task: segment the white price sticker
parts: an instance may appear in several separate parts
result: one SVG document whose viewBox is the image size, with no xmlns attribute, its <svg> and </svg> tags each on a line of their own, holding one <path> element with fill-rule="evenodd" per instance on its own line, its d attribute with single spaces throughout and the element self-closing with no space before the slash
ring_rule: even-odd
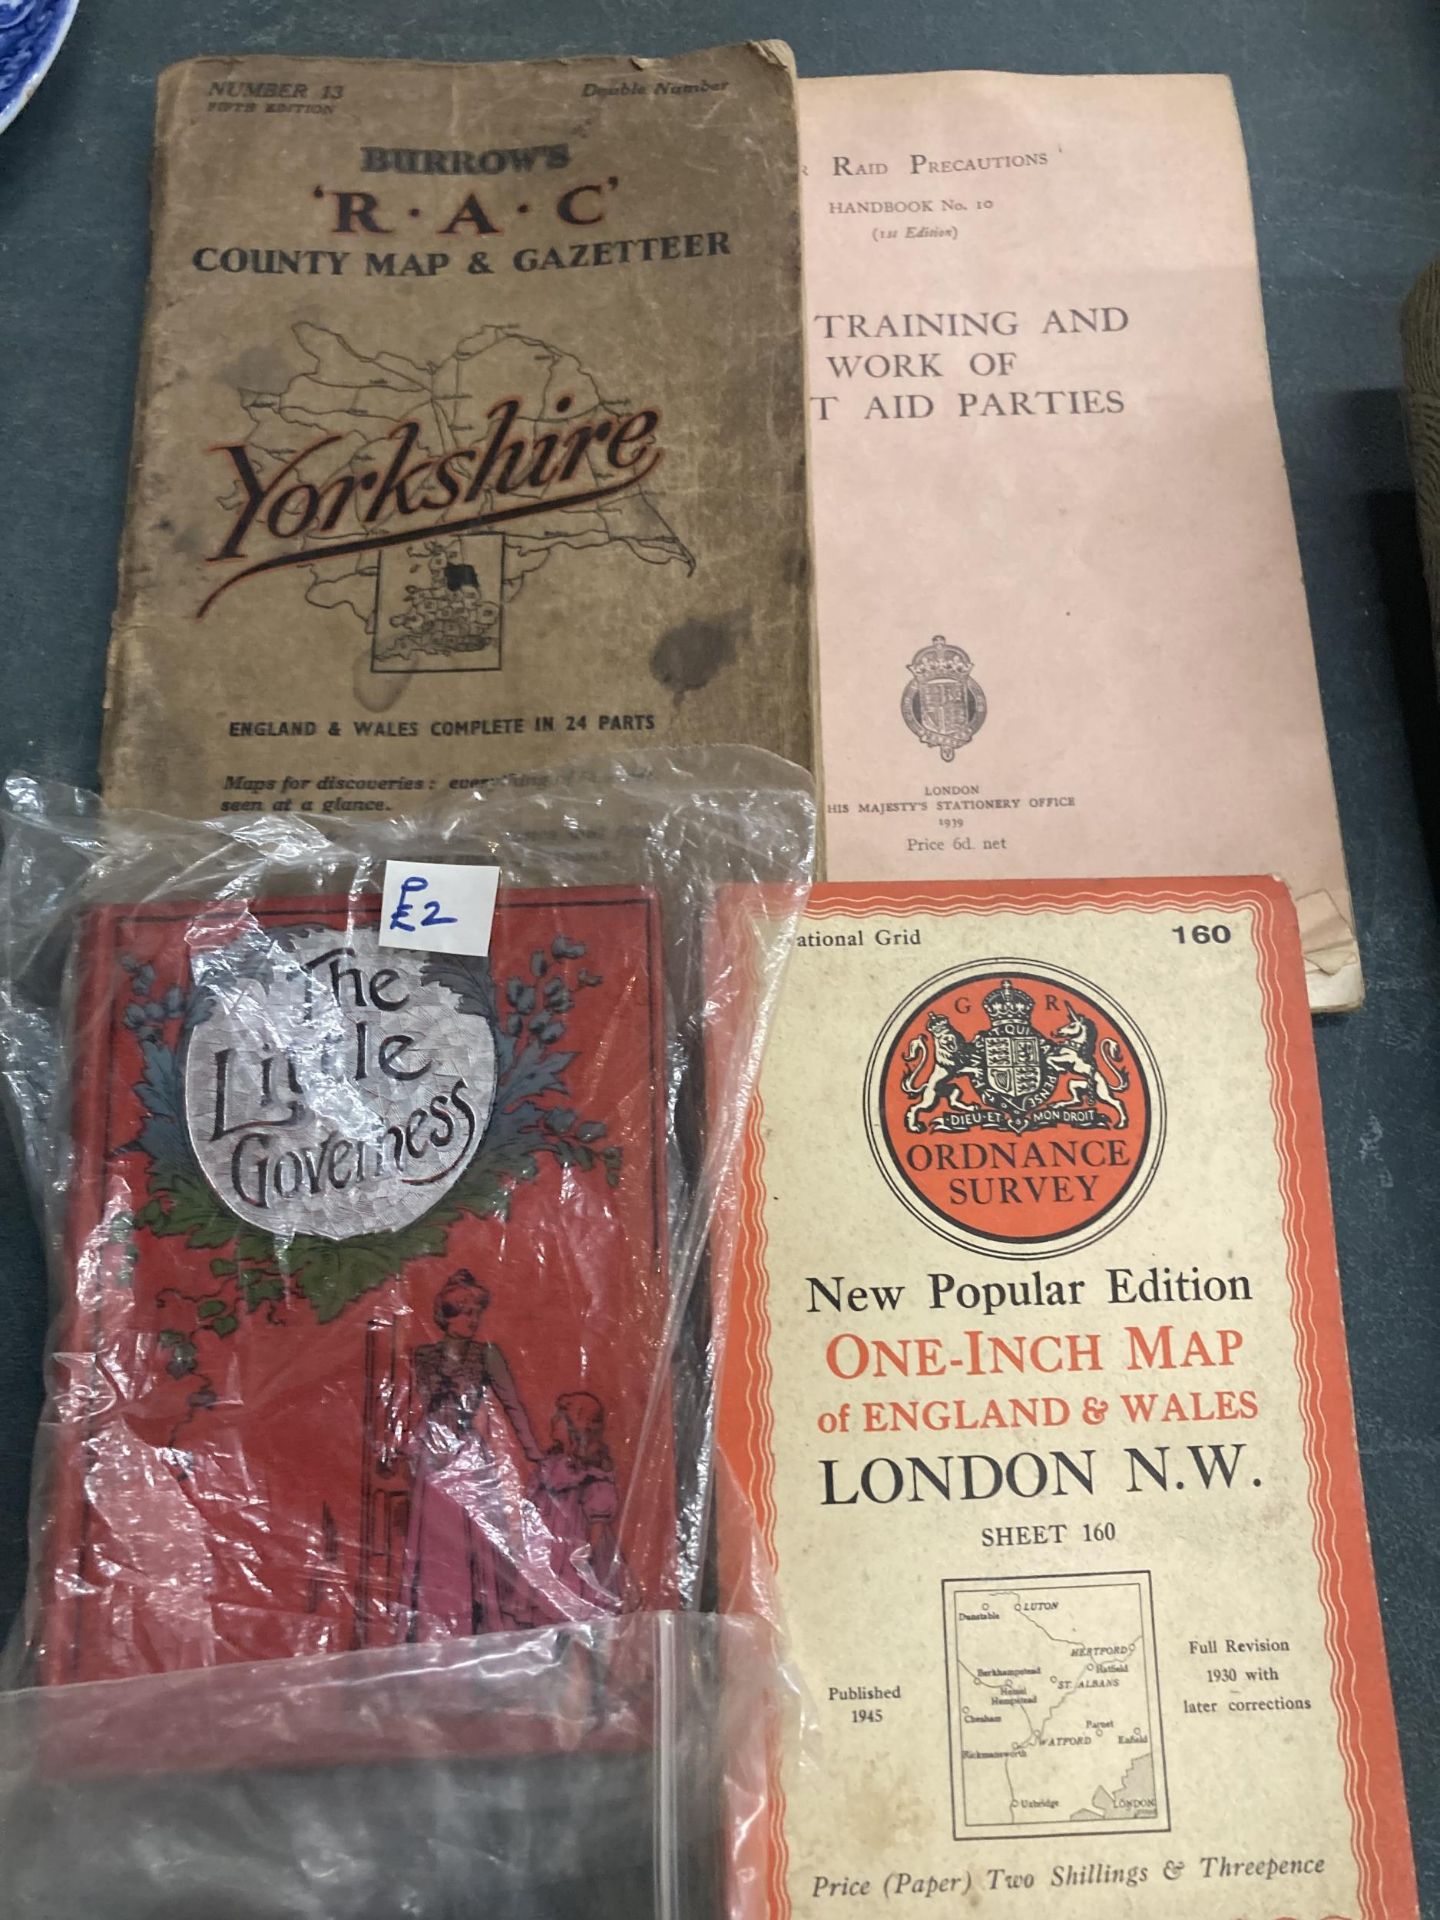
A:
<svg viewBox="0 0 1440 1920">
<path fill-rule="evenodd" d="M 495 866 L 393 861 L 386 862 L 378 943 L 387 947 L 479 957 L 487 957 L 501 871 Z"/>
</svg>

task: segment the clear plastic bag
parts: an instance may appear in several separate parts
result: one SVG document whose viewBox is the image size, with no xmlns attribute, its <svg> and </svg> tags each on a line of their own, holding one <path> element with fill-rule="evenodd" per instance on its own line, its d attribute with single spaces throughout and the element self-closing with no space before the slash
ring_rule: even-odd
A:
<svg viewBox="0 0 1440 1920">
<path fill-rule="evenodd" d="M 713 1207 L 732 1161 L 778 979 L 808 883 L 815 821 L 807 777 L 761 752 L 713 750 L 617 760 L 499 782 L 398 821 L 278 811 L 198 825 L 110 812 L 86 796 L 12 779 L 0 876 L 0 1068 L 55 1273 L 55 1315 L 33 1511 L 31 1587 L 6 1677 L 38 1689 L 0 1701 L 0 1818 L 23 1833 L 39 1913 L 64 1913 L 69 1839 L 163 1774 L 193 1811 L 151 1850 L 120 1848 L 135 1912 L 162 1913 L 158 1883 L 183 1866 L 191 1913 L 211 1894 L 236 1914 L 462 1913 L 450 1881 L 417 1872 L 374 1906 L 359 1867 L 333 1905 L 299 1896 L 324 1859 L 380 1860 L 353 1823 L 384 1818 L 376 1781 L 402 1768 L 417 1831 L 445 1826 L 476 1768 L 499 1824 L 474 1842 L 499 1914 L 572 1911 L 525 1868 L 562 1803 L 576 1844 L 551 1860 L 578 1888 L 613 1841 L 614 1802 L 647 1828 L 655 1913 L 703 1913 L 675 1879 L 695 1847 L 658 1808 L 725 1773 L 702 1826 L 735 1791 L 717 1742 L 732 1703 L 761 1690 L 774 1662 L 764 1624 L 707 1617 L 711 1395 L 717 1354 L 705 1276 Z M 387 862 L 499 867 L 500 893 L 488 955 L 397 948 L 382 941 L 380 890 Z M 233 1899 L 245 1848 L 220 1844 L 211 1885 L 188 1836 L 251 1814 L 276 1768 L 313 1782 L 285 1812 L 278 1891 Z M 718 888 L 755 889 L 754 938 L 706 946 Z"/>
<path fill-rule="evenodd" d="M 759 1617 L 697 1613 L 639 1613 L 529 1636 L 504 1635 L 0 1694 L 0 1844 L 7 1920 L 378 1920 L 702 1920 L 724 1913 L 750 1871 L 738 1857 L 741 1836 L 765 1817 L 766 1729 L 774 1702 L 770 1632 Z M 200 1765 L 117 1771 L 109 1760 L 123 1743 L 138 1751 L 151 1728 L 186 1729 Z M 497 1757 L 466 1753 L 464 1736 L 477 1721 L 532 1727 L 543 1694 L 547 1742 Z M 595 1693 L 608 1692 L 603 1742 L 596 1737 Z M 231 1741 L 252 1756 L 243 1768 L 226 1763 Z M 332 1743 L 342 1726 L 353 1747 L 341 1760 Z M 57 1744 L 68 1757 L 62 1770 L 44 1759 Z M 106 1757 L 94 1773 L 83 1766 L 87 1749 Z"/>
</svg>

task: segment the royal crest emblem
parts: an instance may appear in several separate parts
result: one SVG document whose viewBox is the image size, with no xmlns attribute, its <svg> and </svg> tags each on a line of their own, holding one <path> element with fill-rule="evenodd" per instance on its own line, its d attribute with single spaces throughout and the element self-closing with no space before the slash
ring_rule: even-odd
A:
<svg viewBox="0 0 1440 1920">
<path fill-rule="evenodd" d="M 1047 1034 L 1034 1025 L 1035 999 L 1007 978 L 981 1002 L 988 1022 L 968 1041 L 941 1011 L 930 1012 L 926 1032 L 913 1038 L 905 1050 L 906 1071 L 899 1084 L 910 1102 L 904 1115 L 907 1131 L 963 1131 L 978 1125 L 1002 1126 L 1016 1132 L 1057 1125 L 1126 1127 L 1128 1111 L 1122 1097 L 1129 1089 L 1130 1078 L 1118 1041 L 1100 1035 L 1097 1023 L 1065 1000 L 1066 1019 Z M 1062 1076 L 1065 1083 L 1059 1103 L 1049 1104 Z M 973 1097 L 965 1098 L 967 1081 Z"/>
<path fill-rule="evenodd" d="M 1024 962 L 991 961 L 928 981 L 896 1009 L 876 1043 L 867 1077 L 866 1120 L 877 1163 L 899 1199 L 929 1226 L 960 1244 L 1013 1257 L 1075 1248 L 1115 1226 L 1139 1200 L 1156 1168 L 1164 1127 L 1164 1095 L 1154 1058 L 1134 1024 L 1100 989 L 1061 969 Z"/>
<path fill-rule="evenodd" d="M 983 691 L 971 676 L 972 660 L 965 650 L 948 642 L 939 634 L 909 662 L 911 678 L 902 695 L 901 710 L 907 726 L 925 745 L 939 748 L 942 760 L 949 764 L 957 751 L 973 739 L 986 718 L 987 704 Z"/>
</svg>

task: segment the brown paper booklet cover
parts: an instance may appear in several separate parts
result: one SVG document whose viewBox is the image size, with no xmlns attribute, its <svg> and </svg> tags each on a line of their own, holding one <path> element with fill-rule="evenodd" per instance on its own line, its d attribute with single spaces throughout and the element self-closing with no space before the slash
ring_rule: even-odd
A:
<svg viewBox="0 0 1440 1920">
<path fill-rule="evenodd" d="M 773 1588 L 817 1722 L 813 1752 L 780 1740 L 766 1804 L 740 1828 L 733 1920 L 904 1913 L 1126 1920 L 1417 1920 L 1415 1884 L 1355 1440 L 1313 1048 L 1295 913 L 1277 880 L 830 885 L 815 889 L 773 1025 L 716 1275 L 729 1311 L 718 1442 L 765 1541 L 759 1584 Z M 721 1527 L 731 1598 L 756 1580 L 749 1531 Z"/>
<path fill-rule="evenodd" d="M 1361 977 L 1293 525 L 1270 385 L 1245 156 L 1230 83 L 1218 76 L 1060 77 L 968 72 L 805 80 L 801 105 L 820 678 L 830 877 L 840 880 L 1029 878 L 1056 875 L 1279 872 L 1297 897 L 1312 1007 L 1341 1010 L 1359 1003 Z"/>
<path fill-rule="evenodd" d="M 108 686 L 103 778 L 110 800 L 194 815 L 229 810 L 397 811 L 422 792 L 549 762 L 622 738 L 648 744 L 740 741 L 811 761 L 810 633 L 794 77 L 787 48 L 767 42 L 660 60 L 592 58 L 492 66 L 266 57 L 191 60 L 161 75 L 157 113 L 151 278 L 137 399 L 131 490 Z"/>
</svg>

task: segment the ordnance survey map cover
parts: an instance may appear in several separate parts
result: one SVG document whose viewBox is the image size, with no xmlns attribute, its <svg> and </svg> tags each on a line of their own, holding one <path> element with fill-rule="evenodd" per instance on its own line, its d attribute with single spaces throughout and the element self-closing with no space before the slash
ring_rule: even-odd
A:
<svg viewBox="0 0 1440 1920">
<path fill-rule="evenodd" d="M 824 886 L 815 890 L 772 1029 L 718 1270 L 729 1317 L 719 1420 L 723 1455 L 760 1524 L 774 1596 L 817 1721 L 809 1754 L 792 1732 L 777 1738 L 764 1814 L 740 1829 L 734 1920 L 1012 1912 L 1073 1920 L 1414 1920 L 1416 1894 L 1355 1443 L 1310 1025 L 1294 908 L 1274 879 Z M 742 1605 L 757 1586 L 746 1527 L 722 1528 L 727 1599 Z"/>
</svg>

